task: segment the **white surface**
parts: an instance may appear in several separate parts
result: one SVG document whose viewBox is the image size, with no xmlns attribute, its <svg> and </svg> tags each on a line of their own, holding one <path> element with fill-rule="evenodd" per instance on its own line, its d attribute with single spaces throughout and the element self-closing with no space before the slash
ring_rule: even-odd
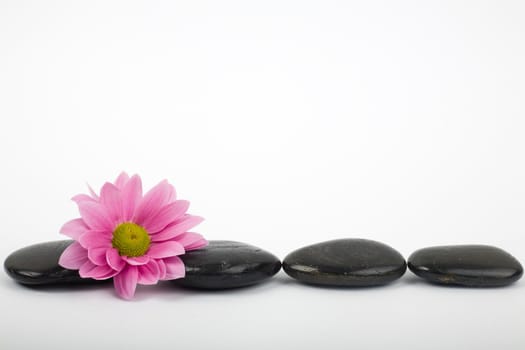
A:
<svg viewBox="0 0 525 350">
<path fill-rule="evenodd" d="M 407 257 L 414 249 L 439 244 L 482 243 L 500 246 L 524 262 L 525 151 L 525 4 L 520 1 L 463 2 L 379 1 L 273 1 L 101 2 L 0 1 L 0 133 L 2 238 L 0 257 L 29 244 L 64 238 L 57 233 L 63 222 L 78 215 L 70 196 L 85 191 L 85 181 L 97 187 L 123 170 L 142 175 L 147 188 L 166 177 L 176 186 L 181 197 L 192 201 L 191 211 L 208 219 L 197 230 L 210 239 L 230 239 L 253 243 L 280 256 L 307 244 L 339 237 L 364 237 L 389 243 Z M 185 292 L 161 286 L 140 287 L 134 302 L 117 300 L 111 288 L 90 288 L 79 290 L 30 290 L 13 283 L 4 273 L 0 277 L 0 349 L 89 349 L 107 344 L 130 348 L 269 349 L 276 348 L 341 349 L 525 349 L 525 304 L 523 280 L 508 288 L 481 290 L 430 287 L 408 273 L 400 281 L 384 288 L 345 290 L 310 288 L 295 283 L 281 272 L 274 280 L 253 288 L 219 293 Z"/>
</svg>

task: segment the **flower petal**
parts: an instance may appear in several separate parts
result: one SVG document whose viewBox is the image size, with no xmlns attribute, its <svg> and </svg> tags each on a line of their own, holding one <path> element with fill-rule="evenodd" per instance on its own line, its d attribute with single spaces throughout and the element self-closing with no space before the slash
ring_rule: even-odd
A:
<svg viewBox="0 0 525 350">
<path fill-rule="evenodd" d="M 157 283 L 159 279 L 160 270 L 158 265 L 155 260 L 150 260 L 147 264 L 136 267 L 138 268 L 138 283 L 145 285 L 152 285 Z"/>
<path fill-rule="evenodd" d="M 109 265 L 107 263 L 106 256 L 106 252 L 108 248 L 104 247 L 100 248 L 94 248 L 88 249 L 88 257 L 91 262 L 99 266 Z"/>
<path fill-rule="evenodd" d="M 104 206 L 107 211 L 107 213 L 113 224 L 114 225 L 120 221 L 122 221 L 122 202 L 121 193 L 119 189 L 114 185 L 110 183 L 105 183 L 101 190 L 100 201 Z"/>
<path fill-rule="evenodd" d="M 94 264 L 88 261 L 79 269 L 79 275 L 83 278 L 91 278 L 97 280 L 104 280 L 114 276 L 119 272 L 110 268 L 108 265 L 100 266 Z"/>
<path fill-rule="evenodd" d="M 121 271 L 126 265 L 126 261 L 122 259 L 118 252 L 115 248 L 111 248 L 106 250 L 106 260 L 108 265 L 113 269 L 117 271 Z"/>
<path fill-rule="evenodd" d="M 99 197 L 93 189 L 88 183 L 87 185 L 88 189 L 92 198 L 97 201 L 99 200 Z"/>
<path fill-rule="evenodd" d="M 159 268 L 159 280 L 164 280 L 166 275 L 166 266 L 163 260 L 161 259 L 157 260 L 156 261 L 156 262 Z"/>
<path fill-rule="evenodd" d="M 165 241 L 173 238 L 181 234 L 186 232 L 199 224 L 204 220 L 202 217 L 190 215 L 186 215 L 167 227 L 159 233 L 150 235 L 153 242 Z"/>
<path fill-rule="evenodd" d="M 71 200 L 75 202 L 78 205 L 83 202 L 87 201 L 89 202 L 93 202 L 97 203 L 97 200 L 96 200 L 90 196 L 85 194 L 78 194 L 71 198 Z"/>
<path fill-rule="evenodd" d="M 111 241 L 111 235 L 104 232 L 94 231 L 89 231 L 82 235 L 81 235 L 78 241 L 84 248 L 99 248 L 104 247 L 109 248 L 112 246 Z"/>
<path fill-rule="evenodd" d="M 59 259 L 58 264 L 66 269 L 77 270 L 88 260 L 88 251 L 84 248 L 77 242 L 74 242 L 64 250 Z"/>
<path fill-rule="evenodd" d="M 165 180 L 158 184 L 145 194 L 137 207 L 133 221 L 140 225 L 149 217 L 157 214 L 163 206 L 169 203 L 169 201 L 173 199 L 175 191 L 174 187 Z"/>
<path fill-rule="evenodd" d="M 142 225 L 146 230 L 150 234 L 159 232 L 160 231 L 180 217 L 185 214 L 189 207 L 189 202 L 184 200 L 179 200 L 163 206 L 158 213 L 145 219 Z"/>
<path fill-rule="evenodd" d="M 83 201 L 78 204 L 80 213 L 85 223 L 91 228 L 95 230 L 104 231 L 112 231 L 114 225 L 112 221 L 107 214 L 104 206 L 96 202 L 87 201 Z"/>
<path fill-rule="evenodd" d="M 205 246 L 209 243 L 203 238 L 203 236 L 197 233 L 190 232 L 186 232 L 176 237 L 176 241 L 183 245 L 186 251 L 187 250 L 191 250 L 200 248 Z"/>
<path fill-rule="evenodd" d="M 76 240 L 83 234 L 90 230 L 89 228 L 81 218 L 77 218 L 70 221 L 64 224 L 60 230 L 60 234 L 61 233 L 70 237 Z"/>
<path fill-rule="evenodd" d="M 185 275 L 185 267 L 183 261 L 177 256 L 176 256 L 164 259 L 163 260 L 166 266 L 166 276 L 162 279 L 165 280 L 170 280 L 179 278 L 183 278 Z"/>
<path fill-rule="evenodd" d="M 202 239 L 197 241 L 186 247 L 185 246 L 186 251 L 194 250 L 202 248 L 207 246 L 209 243 L 206 239 L 202 238 Z"/>
<path fill-rule="evenodd" d="M 90 272 L 97 267 L 97 266 L 88 259 L 80 268 L 79 270 L 79 274 L 81 278 L 89 278 L 91 277 Z"/>
<path fill-rule="evenodd" d="M 142 184 L 141 179 L 138 175 L 134 175 L 125 185 L 122 189 L 121 195 L 122 199 L 122 215 L 123 221 L 127 222 L 131 220 L 135 213 L 137 207 L 142 197 Z"/>
<path fill-rule="evenodd" d="M 115 182 L 115 186 L 121 190 L 122 190 L 126 183 L 128 182 L 129 178 L 128 174 L 124 171 L 120 173 Z"/>
<path fill-rule="evenodd" d="M 142 255 L 144 256 L 132 257 L 121 256 L 122 259 L 130 265 L 134 265 L 134 266 L 147 264 L 150 260 L 150 257 L 147 255 Z"/>
<path fill-rule="evenodd" d="M 146 254 L 151 257 L 157 259 L 165 258 L 184 254 L 185 252 L 183 245 L 178 242 L 174 241 L 167 241 L 159 243 L 152 243 L 149 248 Z"/>
<path fill-rule="evenodd" d="M 134 296 L 138 279 L 138 270 L 136 266 L 128 266 L 119 273 L 113 278 L 114 282 L 115 289 L 118 295 L 123 298 L 129 300 Z"/>
<path fill-rule="evenodd" d="M 113 277 L 119 273 L 119 271 L 114 270 L 109 267 L 110 266 L 104 265 L 106 266 L 99 266 L 91 271 L 92 276 L 91 277 L 92 279 L 99 280 L 105 280 L 110 278 Z"/>
</svg>

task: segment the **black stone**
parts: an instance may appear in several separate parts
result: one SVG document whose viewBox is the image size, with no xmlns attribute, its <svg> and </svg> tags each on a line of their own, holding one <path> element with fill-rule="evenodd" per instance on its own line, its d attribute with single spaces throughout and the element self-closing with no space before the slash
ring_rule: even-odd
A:
<svg viewBox="0 0 525 350">
<path fill-rule="evenodd" d="M 408 259 L 408 266 L 412 272 L 428 281 L 435 283 L 479 287 L 494 287 L 507 285 L 520 279 L 523 274 L 523 268 L 518 260 L 504 250 L 496 247 L 484 245 L 452 245 L 423 248 L 414 252 Z"/>
<path fill-rule="evenodd" d="M 9 255 L 4 263 L 4 267 L 8 275 L 18 282 L 30 285 L 41 285 L 65 283 L 101 283 L 92 279 L 84 279 L 80 277 L 77 270 L 68 270 L 58 265 L 59 258 L 64 250 L 74 242 L 71 240 L 63 240 L 36 244 L 18 250 Z"/>
<path fill-rule="evenodd" d="M 186 268 L 186 277 L 172 282 L 185 287 L 212 289 L 222 289 L 246 286 L 260 282 L 274 275 L 280 270 L 281 264 L 277 257 L 259 248 L 244 243 L 228 241 L 210 241 L 209 245 L 205 248 L 188 252 L 181 256 Z M 4 263 L 5 270 L 10 277 L 22 284 L 35 285 L 87 283 L 100 283 L 105 281 L 80 278 L 77 270 L 68 270 L 58 265 L 59 258 L 64 250 L 74 241 L 64 240 L 36 244 L 18 250 L 9 255 Z"/>
<path fill-rule="evenodd" d="M 401 254 L 389 246 L 379 242 L 363 239 L 338 239 L 319 243 L 301 248 L 289 254 L 283 261 L 283 269 L 290 276 L 302 282 L 319 285 L 334 286 L 361 287 L 381 285 L 391 282 L 401 277 L 406 272 L 406 262 Z"/>
<path fill-rule="evenodd" d="M 186 270 L 186 278 L 171 281 L 177 285 L 191 288 L 208 289 L 222 289 L 242 287 L 258 283 L 274 275 L 280 270 L 281 264 L 280 260 L 272 254 L 257 247 L 240 242 L 228 241 L 210 241 L 207 247 L 197 250 L 188 252 L 181 257 L 185 264 Z"/>
</svg>

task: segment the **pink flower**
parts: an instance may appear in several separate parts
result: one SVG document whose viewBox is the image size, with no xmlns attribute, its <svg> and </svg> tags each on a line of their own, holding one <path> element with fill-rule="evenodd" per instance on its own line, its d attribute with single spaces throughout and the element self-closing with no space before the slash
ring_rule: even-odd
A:
<svg viewBox="0 0 525 350">
<path fill-rule="evenodd" d="M 75 240 L 61 255 L 59 263 L 64 268 L 78 270 L 81 277 L 102 280 L 112 278 L 117 294 L 126 299 L 132 299 L 137 284 L 149 285 L 155 284 L 160 280 L 170 280 L 185 277 L 185 267 L 179 256 L 190 250 L 201 248 L 207 245 L 207 241 L 198 233 L 186 232 L 203 221 L 202 217 L 186 214 L 190 202 L 183 200 L 176 200 L 175 188 L 165 180 L 161 182 L 143 196 L 140 176 L 135 175 L 130 178 L 124 171 L 113 183 L 105 183 L 99 196 L 90 189 L 91 195 L 79 194 L 71 199 L 77 203 L 81 217 L 67 222 L 59 231 Z"/>
</svg>

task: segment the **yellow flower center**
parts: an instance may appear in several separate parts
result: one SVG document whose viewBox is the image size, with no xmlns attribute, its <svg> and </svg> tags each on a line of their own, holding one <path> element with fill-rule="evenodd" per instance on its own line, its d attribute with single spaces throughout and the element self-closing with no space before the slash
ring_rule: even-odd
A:
<svg viewBox="0 0 525 350">
<path fill-rule="evenodd" d="M 144 255 L 148 250 L 151 240 L 146 230 L 142 227 L 134 223 L 126 222 L 117 226 L 113 233 L 112 246 L 117 249 L 121 256 L 136 257 Z"/>
</svg>

